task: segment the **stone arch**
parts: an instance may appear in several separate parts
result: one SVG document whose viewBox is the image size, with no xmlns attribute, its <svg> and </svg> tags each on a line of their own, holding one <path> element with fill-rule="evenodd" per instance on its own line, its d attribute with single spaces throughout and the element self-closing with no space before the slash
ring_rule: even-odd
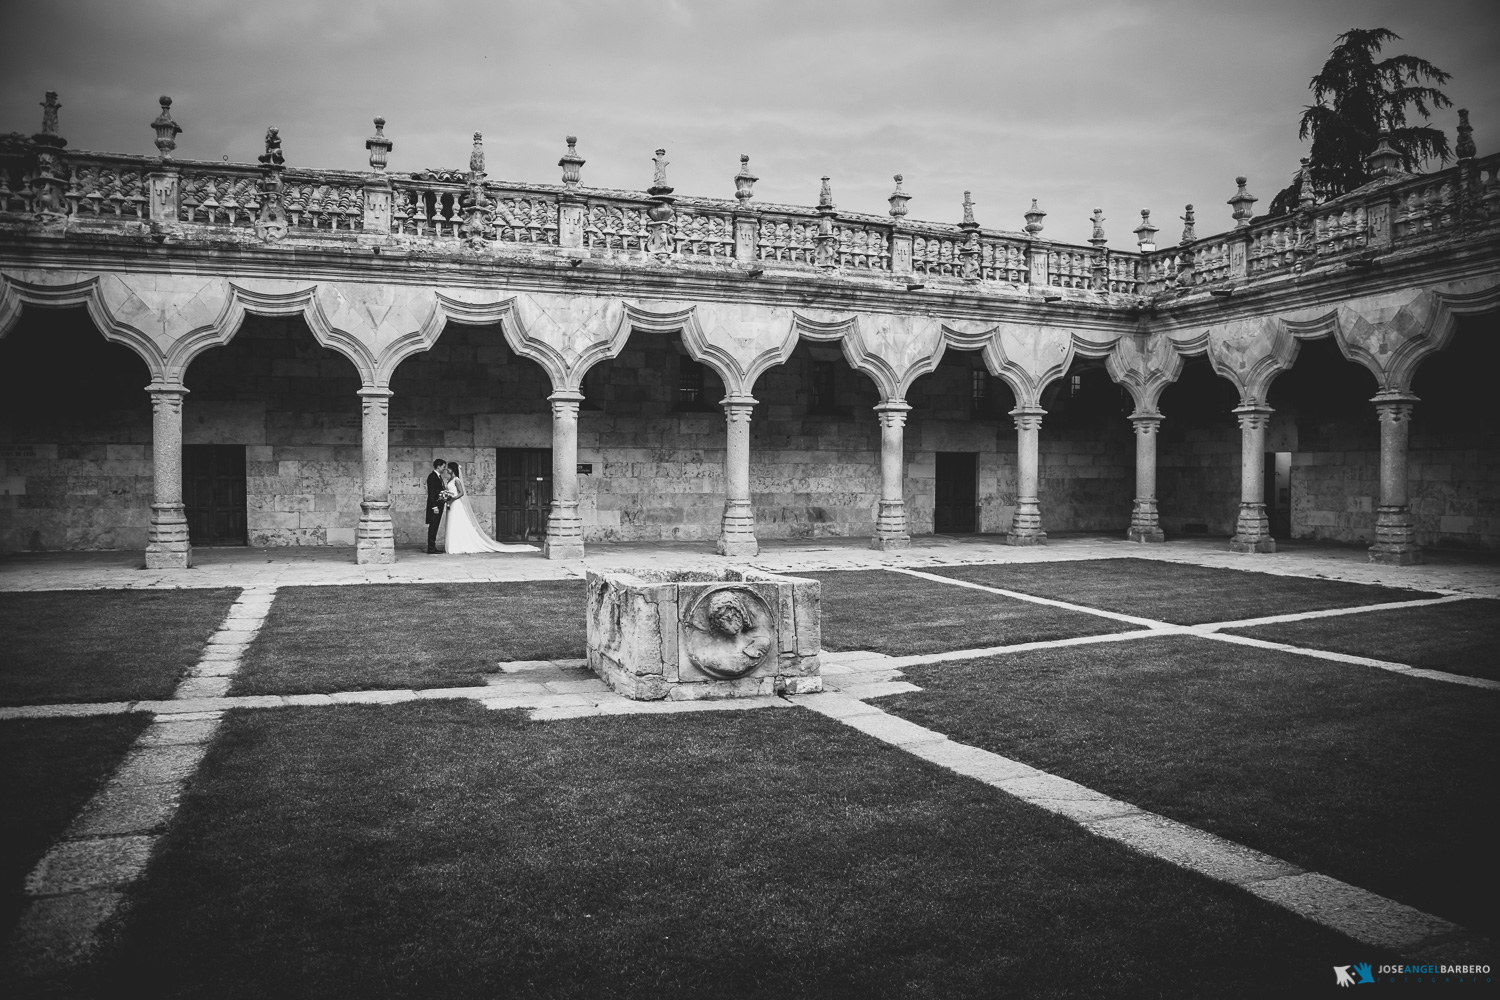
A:
<svg viewBox="0 0 1500 1000">
<path fill-rule="evenodd" d="M 491 302 L 479 302 L 467 297 L 464 290 L 443 289 L 436 292 L 437 307 L 445 322 L 449 319 L 472 325 L 500 324 L 507 343 L 516 354 L 536 362 L 547 372 L 555 391 L 579 392 L 584 375 L 597 362 L 620 355 L 631 330 L 623 303 L 617 300 L 520 294 Z"/>
<path fill-rule="evenodd" d="M 1061 377 L 1072 363 L 1079 338 L 1072 332 L 1053 331 L 1036 324 L 1000 324 L 995 327 L 994 332 L 984 350 L 984 357 L 991 372 L 1006 381 L 1014 393 L 1019 409 L 1040 409 L 1042 393 L 1050 383 Z"/>
<path fill-rule="evenodd" d="M 1234 385 L 1243 405 L 1263 405 L 1271 382 L 1295 362 L 1299 341 L 1281 318 L 1261 316 L 1211 327 L 1193 335 L 1172 335 L 1174 349 L 1182 355 L 1191 356 L 1206 353 L 1214 371 Z"/>
</svg>

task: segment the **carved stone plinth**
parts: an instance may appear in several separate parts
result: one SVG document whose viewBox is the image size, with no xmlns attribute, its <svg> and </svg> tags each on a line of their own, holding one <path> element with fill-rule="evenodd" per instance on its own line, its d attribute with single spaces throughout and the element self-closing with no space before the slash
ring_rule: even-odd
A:
<svg viewBox="0 0 1500 1000">
<path fill-rule="evenodd" d="M 871 543 L 871 547 L 878 550 L 895 550 L 910 548 L 910 538 L 906 508 L 904 500 L 892 501 L 880 500 L 875 530 Z"/>
<path fill-rule="evenodd" d="M 1045 544 L 1047 536 L 1041 527 L 1041 517 L 1039 501 L 1035 498 L 1023 498 L 1018 499 L 1018 505 L 1013 517 L 1011 526 L 1007 533 L 1006 542 L 1011 545 L 1036 545 Z"/>
<path fill-rule="evenodd" d="M 813 693 L 822 690 L 819 658 L 821 638 L 820 585 L 817 581 L 776 575 L 746 568 L 704 571 L 639 570 L 632 573 L 587 573 L 587 659 L 594 672 L 618 693 L 636 700 L 687 700 Z"/>
<path fill-rule="evenodd" d="M 1275 543 L 1270 533 L 1270 527 L 1264 503 L 1240 503 L 1236 534 L 1230 539 L 1230 549 L 1237 552 L 1252 553 L 1274 553 L 1276 549 Z"/>
<path fill-rule="evenodd" d="M 1415 528 L 1409 505 L 1397 506 L 1382 506 L 1378 508 L 1376 524 L 1376 542 L 1369 549 L 1370 562 L 1399 565 L 1419 564 L 1424 562 L 1421 547 L 1415 542 Z"/>
<path fill-rule="evenodd" d="M 1136 497 L 1134 501 L 1131 523 L 1126 536 L 1129 541 L 1145 543 L 1157 543 L 1164 542 L 1164 534 L 1160 528 L 1156 498 L 1144 498 Z"/>
<path fill-rule="evenodd" d="M 150 569 L 188 568 L 192 566 L 192 553 L 184 505 L 180 503 L 152 504 L 145 557 L 146 567 Z"/>
<path fill-rule="evenodd" d="M 556 560 L 565 559 L 581 559 L 584 555 L 584 546 L 581 517 L 577 501 L 566 502 L 554 501 L 548 513 L 547 526 L 547 535 L 543 545 L 544 558 Z"/>
<path fill-rule="evenodd" d="M 356 563 L 361 564 L 390 564 L 396 562 L 393 524 L 388 501 L 367 501 L 361 502 L 361 513 L 356 530 Z"/>
<path fill-rule="evenodd" d="M 754 511 L 749 500 L 728 499 L 722 516 L 721 529 L 716 551 L 721 555 L 735 557 L 749 557 L 759 555 L 758 542 L 754 533 Z"/>
</svg>

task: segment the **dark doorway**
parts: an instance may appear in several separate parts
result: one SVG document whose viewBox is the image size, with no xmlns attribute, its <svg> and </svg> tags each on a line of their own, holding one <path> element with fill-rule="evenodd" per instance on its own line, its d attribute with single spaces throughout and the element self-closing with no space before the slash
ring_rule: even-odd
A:
<svg viewBox="0 0 1500 1000">
<path fill-rule="evenodd" d="M 191 545 L 248 545 L 247 518 L 246 451 L 245 445 L 185 445 L 183 449 L 183 493 Z"/>
<path fill-rule="evenodd" d="M 938 452 L 936 456 L 936 476 L 934 522 L 934 531 L 940 533 L 974 532 L 976 528 L 975 512 L 977 487 L 977 453 L 946 453 Z"/>
<path fill-rule="evenodd" d="M 496 449 L 496 540 L 536 542 L 545 537 L 547 514 L 552 498 L 552 453 L 550 449 Z"/>
<path fill-rule="evenodd" d="M 1270 531 L 1273 538 L 1284 540 L 1291 538 L 1290 465 L 1291 453 L 1286 452 L 1274 453 L 1267 452 L 1265 456 L 1264 469 L 1264 496 Z"/>
</svg>

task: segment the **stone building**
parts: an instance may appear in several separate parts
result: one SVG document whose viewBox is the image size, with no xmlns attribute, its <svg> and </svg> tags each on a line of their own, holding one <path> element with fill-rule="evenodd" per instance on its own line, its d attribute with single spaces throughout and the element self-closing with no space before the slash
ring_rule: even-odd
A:
<svg viewBox="0 0 1500 1000">
<path fill-rule="evenodd" d="M 48 95 L 42 132 L 0 136 L 0 551 L 144 548 L 149 566 L 188 565 L 193 545 L 342 545 L 377 563 L 423 541 L 424 478 L 434 456 L 463 461 L 484 527 L 500 538 L 543 540 L 550 557 L 576 558 L 590 540 L 715 539 L 721 553 L 754 553 L 758 538 L 864 536 L 887 548 L 928 532 L 1003 532 L 1016 545 L 1044 542 L 1047 531 L 1110 530 L 1148 544 L 1169 535 L 1221 535 L 1240 552 L 1273 551 L 1276 537 L 1367 543 L 1375 560 L 1414 562 L 1425 545 L 1500 550 L 1500 458 L 1489 388 L 1500 365 L 1500 156 L 1477 158 L 1465 115 L 1454 168 L 1411 177 L 1385 145 L 1372 156 L 1369 186 L 1260 221 L 1242 178 L 1223 234 L 1198 238 L 1190 205 L 1179 241 L 1159 247 L 1146 211 L 1129 250 L 1110 248 L 1099 212 L 1087 246 L 1049 240 L 1035 203 L 1018 232 L 982 228 L 967 199 L 958 225 L 910 221 L 898 176 L 887 217 L 838 211 L 826 177 L 816 208 L 758 203 L 745 157 L 730 201 L 675 196 L 662 150 L 645 193 L 587 188 L 572 137 L 556 185 L 491 181 L 477 133 L 467 171 L 388 172 L 391 143 L 377 118 L 367 173 L 288 167 L 274 128 L 258 165 L 177 160 L 170 100 L 162 97 L 154 156 L 78 152 L 58 136 L 56 95 Z"/>
</svg>

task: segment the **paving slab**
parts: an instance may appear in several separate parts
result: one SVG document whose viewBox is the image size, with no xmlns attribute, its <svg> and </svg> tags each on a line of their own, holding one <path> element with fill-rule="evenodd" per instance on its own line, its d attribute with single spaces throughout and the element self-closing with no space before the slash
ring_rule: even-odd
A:
<svg viewBox="0 0 1500 1000">
<path fill-rule="evenodd" d="M 18 979 L 34 978 L 81 965 L 93 955 L 100 943 L 97 931 L 122 905 L 123 893 L 107 889 L 79 892 L 30 900 L 11 938 L 7 956 L 9 971 Z"/>
<path fill-rule="evenodd" d="M 421 689 L 416 691 L 417 699 L 424 700 L 484 699 L 494 697 L 497 693 L 496 688 L 489 686 L 479 686 L 477 687 L 464 687 Z"/>
<path fill-rule="evenodd" d="M 0 707 L 0 720 L 46 718 L 78 717 L 102 715 L 121 714 L 143 710 L 135 702 L 113 702 L 109 703 L 82 703 Z"/>
<path fill-rule="evenodd" d="M 392 704 L 412 701 L 418 699 L 415 690 L 403 689 L 401 690 L 377 690 L 333 693 L 329 695 L 335 704 Z"/>
<path fill-rule="evenodd" d="M 599 706 L 571 706 L 567 707 L 540 708 L 533 711 L 529 717 L 534 721 L 550 721 L 597 716 L 601 714 Z"/>
<path fill-rule="evenodd" d="M 841 692 L 827 691 L 817 694 L 797 696 L 792 704 L 809 709 L 827 717 L 838 720 L 860 715 L 884 715 L 881 709 L 867 704 Z"/>
<path fill-rule="evenodd" d="M 858 715 L 848 716 L 840 720 L 844 724 L 890 744 L 900 747 L 907 747 L 918 744 L 948 740 L 945 735 L 900 718 L 882 713 L 871 715 Z"/>
<path fill-rule="evenodd" d="M 53 846 L 27 877 L 24 889 L 29 896 L 43 896 L 122 886 L 137 878 L 144 870 L 157 838 L 152 836 L 124 836 L 77 840 L 65 840 Z"/>
<path fill-rule="evenodd" d="M 868 683 L 844 683 L 836 685 L 839 691 L 851 697 L 861 699 L 875 699 L 900 694 L 921 692 L 922 688 L 910 682 L 902 680 L 888 680 Z"/>
<path fill-rule="evenodd" d="M 122 786 L 134 785 L 178 784 L 190 778 L 207 751 L 207 743 L 188 744 L 134 748 L 124 759 L 110 782 Z"/>
<path fill-rule="evenodd" d="M 326 694 L 300 694 L 283 696 L 282 700 L 286 706 L 305 707 L 315 707 L 330 706 L 335 704 L 333 698 Z"/>
<path fill-rule="evenodd" d="M 189 671 L 188 677 L 230 677 L 238 671 L 241 665 L 241 659 L 237 658 L 209 659 L 202 660 Z"/>
<path fill-rule="evenodd" d="M 1135 815 L 1120 816 L 1088 823 L 1087 828 L 1098 835 L 1124 843 L 1140 851 L 1219 880 L 1243 886 L 1265 880 L 1300 874 L 1304 870 L 1290 863 L 1243 846 L 1198 829 L 1151 813 L 1142 812 Z"/>
<path fill-rule="evenodd" d="M 69 827 L 66 834 L 69 839 L 151 833 L 164 827 L 176 811 L 182 787 L 176 783 L 145 785 L 121 785 L 112 782 L 91 799 Z"/>
<path fill-rule="evenodd" d="M 228 676 L 189 676 L 180 682 L 173 697 L 187 699 L 216 698 L 227 696 L 231 681 Z"/>
<path fill-rule="evenodd" d="M 606 693 L 611 690 L 605 682 L 596 678 L 586 679 L 545 681 L 544 686 L 549 693 L 562 694 Z"/>
<path fill-rule="evenodd" d="M 1245 887 L 1260 898 L 1292 910 L 1367 943 L 1405 954 L 1442 940 L 1464 937 L 1468 932 L 1461 926 L 1318 873 L 1309 872 L 1287 877 L 1251 883 Z"/>
<path fill-rule="evenodd" d="M 209 742 L 217 731 L 218 719 L 184 720 L 168 717 L 152 724 L 138 737 L 135 746 L 139 748 L 202 743 Z"/>
</svg>

